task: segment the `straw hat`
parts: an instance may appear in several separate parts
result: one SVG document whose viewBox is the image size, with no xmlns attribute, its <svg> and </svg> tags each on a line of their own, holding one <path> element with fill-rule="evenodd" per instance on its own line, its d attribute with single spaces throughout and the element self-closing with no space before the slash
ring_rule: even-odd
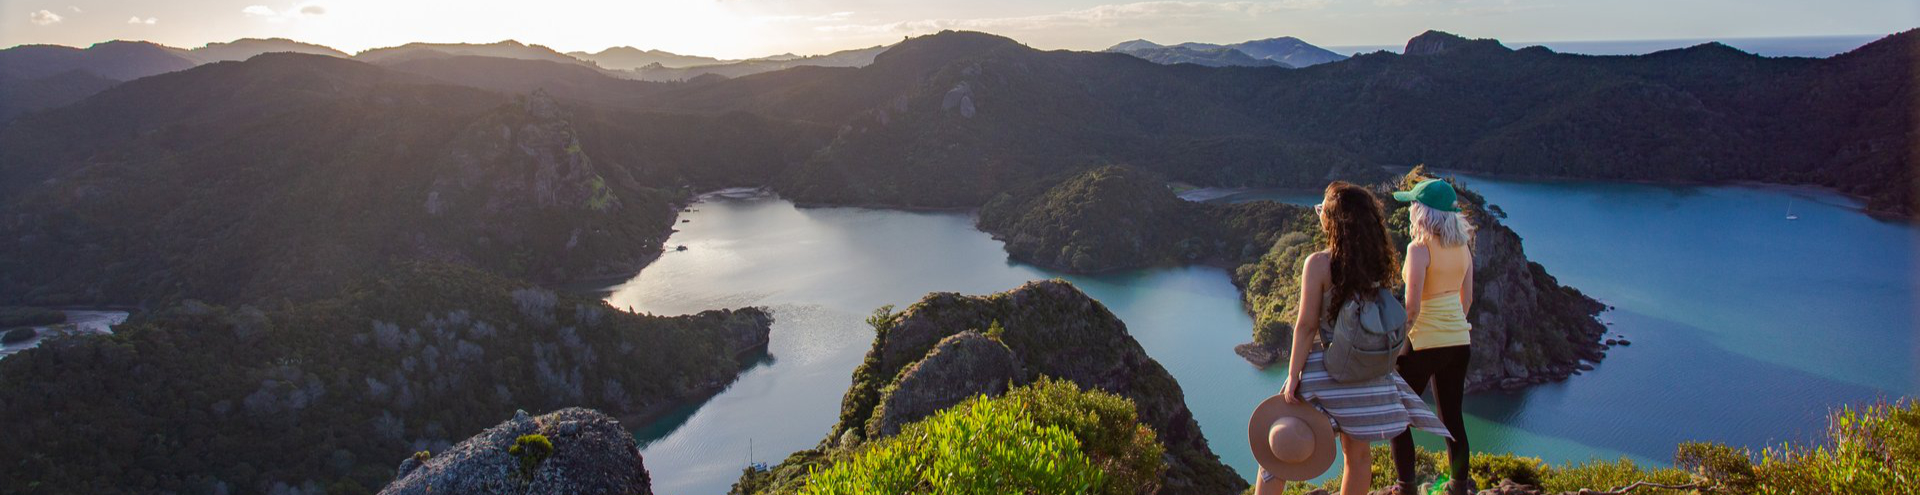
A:
<svg viewBox="0 0 1920 495">
<path fill-rule="evenodd" d="M 1249 421 L 1249 442 L 1258 465 L 1277 479 L 1292 481 L 1310 480 L 1324 473 L 1330 468 L 1335 456 L 1333 427 L 1327 415 L 1305 401 L 1298 404 L 1288 404 L 1280 394 L 1265 399 L 1254 411 Z"/>
</svg>

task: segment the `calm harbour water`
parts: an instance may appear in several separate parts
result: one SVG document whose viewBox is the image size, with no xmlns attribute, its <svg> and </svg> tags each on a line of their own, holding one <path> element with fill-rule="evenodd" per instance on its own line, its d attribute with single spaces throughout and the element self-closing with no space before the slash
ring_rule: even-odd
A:
<svg viewBox="0 0 1920 495">
<path fill-rule="evenodd" d="M 1468 399 L 1470 437 L 1477 451 L 1515 452 L 1556 462 L 1625 457 L 1648 463 L 1665 463 L 1677 441 L 1696 439 L 1755 446 L 1812 438 L 1830 405 L 1920 394 L 1916 372 L 1914 227 L 1868 219 L 1843 198 L 1798 190 L 1503 181 L 1468 177 L 1467 184 L 1507 211 L 1529 254 L 1563 282 L 1619 308 L 1603 315 L 1635 345 L 1614 350 L 1594 372 L 1516 394 L 1479 394 Z M 785 200 L 719 198 L 698 204 L 668 244 L 689 248 L 667 254 L 607 296 L 613 306 L 660 314 L 682 314 L 715 307 L 766 306 L 777 316 L 768 357 L 719 396 L 636 430 L 658 492 L 688 494 L 723 494 L 749 460 L 772 463 L 820 441 L 837 416 L 840 398 L 873 335 L 861 320 L 877 306 L 910 304 L 932 290 L 987 294 L 1059 274 L 1008 261 L 1000 243 L 973 228 L 971 215 L 844 208 L 798 209 Z M 1245 476 L 1254 466 L 1239 433 L 1252 406 L 1281 387 L 1283 369 L 1256 370 L 1234 355 L 1230 347 L 1247 340 L 1251 323 L 1225 270 L 1188 266 L 1099 276 L 1064 276 L 1119 315 L 1147 351 L 1175 375 L 1216 453 Z M 1216 200 L 1315 201 L 1317 194 L 1255 191 Z M 1801 220 L 1783 219 L 1789 206 Z"/>
</svg>

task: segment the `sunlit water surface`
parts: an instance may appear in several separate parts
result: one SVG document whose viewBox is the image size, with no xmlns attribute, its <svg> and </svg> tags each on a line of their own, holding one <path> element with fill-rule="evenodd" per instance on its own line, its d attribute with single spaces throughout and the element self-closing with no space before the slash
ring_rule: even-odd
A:
<svg viewBox="0 0 1920 495">
<path fill-rule="evenodd" d="M 1469 432 L 1475 450 L 1522 453 L 1555 462 L 1624 457 L 1647 463 L 1666 463 L 1676 442 L 1693 438 L 1754 446 L 1812 438 L 1829 406 L 1920 392 L 1915 366 L 1915 228 L 1868 218 L 1844 198 L 1801 190 L 1466 179 L 1467 183 L 1511 215 L 1505 221 L 1525 238 L 1526 252 L 1563 282 L 1617 307 L 1603 316 L 1635 345 L 1614 350 L 1596 371 L 1515 394 L 1484 394 L 1468 398 Z M 717 197 L 696 205 L 668 245 L 686 245 L 687 251 L 671 251 L 608 296 L 614 306 L 658 314 L 685 314 L 716 307 L 765 306 L 776 315 L 768 357 L 721 394 L 636 430 L 658 492 L 695 495 L 724 493 L 749 460 L 772 463 L 820 441 L 837 417 L 841 397 L 873 336 L 862 319 L 880 305 L 904 306 L 935 290 L 985 295 L 1042 278 L 1065 277 L 1116 313 L 1145 348 L 1177 378 L 1214 451 L 1244 476 L 1254 467 L 1240 431 L 1252 406 L 1281 387 L 1283 369 L 1256 370 L 1232 353 L 1232 346 L 1247 340 L 1251 323 L 1225 270 L 1203 267 L 1153 269 L 1101 276 L 1066 276 L 1008 261 L 1000 243 L 973 228 L 970 214 L 838 208 L 801 209 L 782 199 Z M 1318 201 L 1316 192 L 1236 190 L 1213 201 Z M 1790 207 L 1800 220 L 1783 218 Z"/>
</svg>

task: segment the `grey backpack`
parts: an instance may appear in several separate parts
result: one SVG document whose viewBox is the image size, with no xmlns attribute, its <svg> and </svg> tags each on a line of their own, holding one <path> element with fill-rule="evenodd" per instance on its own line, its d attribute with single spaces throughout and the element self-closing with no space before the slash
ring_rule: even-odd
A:
<svg viewBox="0 0 1920 495">
<path fill-rule="evenodd" d="M 1353 297 L 1331 315 L 1331 321 L 1323 321 L 1324 363 L 1329 375 L 1338 382 L 1358 382 L 1374 379 L 1394 372 L 1397 358 L 1408 343 L 1408 325 L 1405 307 L 1388 288 L 1381 288 L 1371 297 Z"/>
</svg>

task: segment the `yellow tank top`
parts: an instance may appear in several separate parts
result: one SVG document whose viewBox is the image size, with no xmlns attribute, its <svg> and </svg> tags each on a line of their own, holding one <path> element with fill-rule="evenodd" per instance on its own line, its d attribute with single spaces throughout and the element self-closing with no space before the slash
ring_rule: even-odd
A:
<svg viewBox="0 0 1920 495">
<path fill-rule="evenodd" d="M 1472 256 L 1466 245 L 1446 247 L 1428 244 L 1427 248 L 1429 253 L 1429 258 L 1422 297 L 1423 300 L 1460 290 L 1466 276 L 1472 265 Z"/>
<path fill-rule="evenodd" d="M 1450 247 L 1428 245 L 1429 258 L 1419 313 L 1408 334 L 1415 350 L 1471 344 L 1470 332 L 1472 325 L 1468 322 L 1459 292 L 1472 264 L 1471 253 L 1465 245 Z"/>
</svg>

